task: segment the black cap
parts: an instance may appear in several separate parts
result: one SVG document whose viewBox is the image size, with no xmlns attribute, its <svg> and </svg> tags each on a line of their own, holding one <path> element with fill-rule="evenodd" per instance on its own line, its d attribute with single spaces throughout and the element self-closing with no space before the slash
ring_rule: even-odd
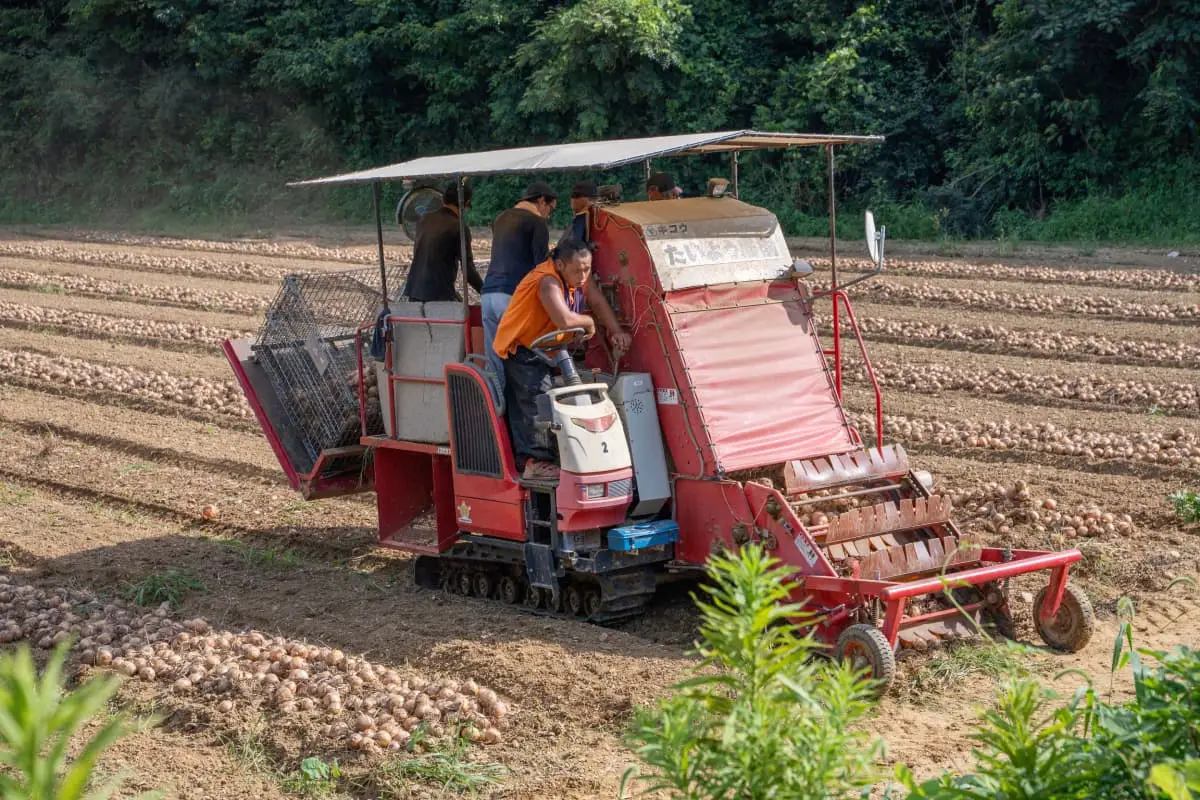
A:
<svg viewBox="0 0 1200 800">
<path fill-rule="evenodd" d="M 448 183 L 442 193 L 443 203 L 449 205 L 458 206 L 458 183 L 453 181 Z M 470 204 L 473 192 L 469 183 L 463 183 L 463 198 L 465 204 Z"/>
<path fill-rule="evenodd" d="M 570 196 L 573 198 L 584 198 L 595 199 L 599 197 L 599 191 L 597 185 L 594 181 L 586 180 L 575 183 L 571 190 Z"/>
<path fill-rule="evenodd" d="M 662 172 L 658 172 L 651 175 L 647 182 L 647 188 L 656 188 L 661 192 L 669 192 L 675 189 L 676 185 L 673 178 L 669 173 Z"/>
<path fill-rule="evenodd" d="M 520 200 L 525 201 L 532 201 L 538 198 L 544 198 L 549 201 L 557 199 L 557 195 L 550 185 L 543 181 L 535 181 L 528 185 Z"/>
</svg>

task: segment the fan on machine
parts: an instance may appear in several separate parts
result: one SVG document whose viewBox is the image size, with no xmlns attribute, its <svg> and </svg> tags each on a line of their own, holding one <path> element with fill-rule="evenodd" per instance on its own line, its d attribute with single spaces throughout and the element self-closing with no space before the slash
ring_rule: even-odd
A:
<svg viewBox="0 0 1200 800">
<path fill-rule="evenodd" d="M 416 186 L 405 193 L 398 204 L 396 212 L 396 221 L 398 225 L 402 226 L 409 239 L 415 240 L 418 220 L 426 214 L 443 206 L 442 193 L 438 190 L 430 186 Z"/>
</svg>

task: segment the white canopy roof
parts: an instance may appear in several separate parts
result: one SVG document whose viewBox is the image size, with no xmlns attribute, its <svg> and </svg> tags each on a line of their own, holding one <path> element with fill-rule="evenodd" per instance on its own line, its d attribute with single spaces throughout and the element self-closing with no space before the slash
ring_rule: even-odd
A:
<svg viewBox="0 0 1200 800">
<path fill-rule="evenodd" d="M 649 159 L 669 156 L 835 144 L 882 143 L 884 136 L 789 133 L 742 130 L 538 146 L 451 155 L 425 157 L 381 167 L 289 184 L 293 186 L 364 183 L 450 176 L 476 176 L 563 171 L 605 170 L 642 162 Z"/>
</svg>

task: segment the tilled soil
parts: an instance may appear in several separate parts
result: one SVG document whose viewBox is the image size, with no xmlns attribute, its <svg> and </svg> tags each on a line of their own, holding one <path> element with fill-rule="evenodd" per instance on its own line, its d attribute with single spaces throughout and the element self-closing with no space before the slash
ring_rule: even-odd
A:
<svg viewBox="0 0 1200 800">
<path fill-rule="evenodd" d="M 51 591 L 65 586 L 114 598 L 145 577 L 181 568 L 205 587 L 185 594 L 176 619 L 204 618 L 215 628 L 302 640 L 433 680 L 475 681 L 498 690 L 512 710 L 501 744 L 470 746 L 467 758 L 508 768 L 501 785 L 484 793 L 512 798 L 613 797 L 632 758 L 620 739 L 636 707 L 661 696 L 696 664 L 688 654 L 697 623 L 685 583 L 667 587 L 641 618 L 607 629 L 557 620 L 414 587 L 411 556 L 376 549 L 374 495 L 304 503 L 290 488 L 246 408 L 177 394 L 182 382 L 203 379 L 225 392 L 233 380 L 217 347 L 200 341 L 170 351 L 173 329 L 135 326 L 134 320 L 253 332 L 277 287 L 277 270 L 341 269 L 374 264 L 373 246 L 287 240 L 202 241 L 80 232 L 69 240 L 23 236 L 0 241 L 0 269 L 36 277 L 0 291 L 0 351 L 123 368 L 137 391 L 73 384 L 50 371 L 0 374 L 0 552 L 14 577 Z M 1041 390 L 1048 378 L 1093 387 L 1092 379 L 1194 394 L 1200 371 L 1193 362 L 1170 366 L 1157 354 L 1107 364 L 1095 351 L 1026 352 L 1009 337 L 986 354 L 953 331 L 920 343 L 878 335 L 869 352 L 895 385 L 884 392 L 889 431 L 922 431 L 902 440 L 917 467 L 932 471 L 939 491 L 964 493 L 1023 482 L 1036 502 L 1051 498 L 1061 508 L 1130 515 L 1129 534 L 1095 532 L 1067 540 L 1058 526 L 1039 532 L 1026 523 L 992 534 L 986 513 L 962 507 L 958 520 L 973 532 L 1023 546 L 1078 547 L 1085 556 L 1073 574 L 1094 598 L 1100 620 L 1093 644 L 1076 656 L 1049 655 L 1046 679 L 1070 667 L 1104 676 L 1111 653 L 1116 597 L 1137 599 L 1139 645 L 1164 646 L 1193 639 L 1200 611 L 1171 578 L 1197 572 L 1200 537 L 1175 523 L 1164 495 L 1200 480 L 1200 466 L 1180 454 L 1200 433 L 1188 408 L 1158 408 L 1137 392 L 1085 400 Z M 935 306 L 902 297 L 876 303 L 872 289 L 855 295 L 860 319 L 1092 337 L 1102 341 L 1196 345 L 1194 320 L 1133 322 L 1114 319 L 1097 297 L 1150 307 L 1194 305 L 1188 282 L 1157 290 L 1152 269 L 1090 278 L 1077 258 L 1057 279 L 1034 263 L 1022 282 L 965 261 L 907 259 L 909 274 L 877 277 L 877 284 L 994 293 Z M 369 774 L 374 758 L 321 736 L 319 722 L 268 726 L 252 711 L 220 712 L 214 697 L 178 693 L 136 680 L 122 689 L 122 702 L 137 713 L 155 707 L 166 721 L 122 743 L 105 762 L 106 769 L 131 769 L 138 787 L 168 785 L 179 798 L 284 797 L 279 781 L 263 774 L 243 745 L 256 742 L 277 771 L 294 773 L 304 756 L 336 759 L 357 776 Z M 889 740 L 888 764 L 906 762 L 922 775 L 969 766 L 968 721 L 996 687 L 978 675 L 933 694 L 905 690 L 927 656 L 917 655 L 903 663 L 901 685 L 881 702 L 870 727 Z M 130 320 L 123 331 L 91 316 L 32 328 L 19 318 L 29 308 Z M 1009 297 L 1071 299 L 1071 314 L 1033 313 L 1002 308 Z M 857 419 L 872 406 L 864 383 L 848 369 L 846 403 Z M 952 383 L 945 370 L 969 374 L 982 388 L 933 388 L 912 378 L 921 373 Z M 1030 642 L 1029 609 L 1017 600 L 1020 635 Z M 99 282 L 54 291 L 55 276 Z M 998 375 L 1030 387 L 1007 393 L 995 390 Z M 440 796 L 436 788 L 417 782 L 410 797 Z M 1055 685 L 1069 693 L 1079 681 L 1062 677 Z M 407 255 L 404 245 L 389 247 L 389 259 Z"/>
</svg>

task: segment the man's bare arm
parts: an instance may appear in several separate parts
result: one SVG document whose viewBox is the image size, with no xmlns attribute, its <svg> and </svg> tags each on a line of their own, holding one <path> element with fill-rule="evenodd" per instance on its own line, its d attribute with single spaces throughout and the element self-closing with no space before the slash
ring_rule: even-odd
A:
<svg viewBox="0 0 1200 800">
<path fill-rule="evenodd" d="M 576 313 L 568 307 L 564 297 L 561 283 L 555 278 L 547 276 L 542 279 L 539 284 L 539 299 L 553 322 L 559 330 L 578 327 L 584 328 L 590 338 L 595 332 L 595 322 L 591 316 Z"/>
</svg>

